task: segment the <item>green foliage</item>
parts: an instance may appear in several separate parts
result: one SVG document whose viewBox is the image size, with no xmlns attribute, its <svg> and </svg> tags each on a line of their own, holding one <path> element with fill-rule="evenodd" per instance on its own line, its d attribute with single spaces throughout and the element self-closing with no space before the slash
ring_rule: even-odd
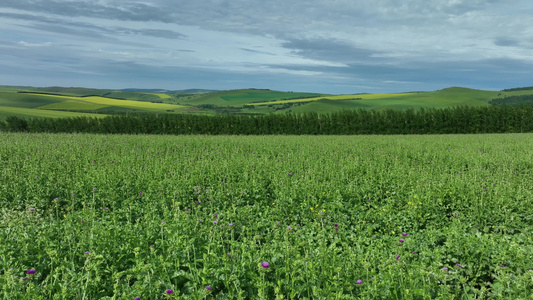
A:
<svg viewBox="0 0 533 300">
<path fill-rule="evenodd" d="M 529 86 L 529 87 L 510 88 L 511 89 L 503 89 L 502 92 L 506 92 L 521 91 L 526 91 L 533 90 L 533 86 Z"/>
<path fill-rule="evenodd" d="M 184 115 L 155 115 L 149 114 L 123 115 L 115 115 L 103 118 L 66 118 L 50 120 L 42 119 L 35 119 L 28 123 L 27 132 L 69 132 L 94 133 L 164 134 L 261 135 L 283 134 L 292 135 L 308 134 L 315 135 L 380 134 L 442 134 L 465 133 L 508 133 L 533 132 L 533 106 L 488 106 L 486 107 L 458 107 L 447 109 L 391 110 L 368 111 L 363 109 L 322 114 L 313 113 L 297 114 L 276 114 L 252 116 L 223 114 L 214 116 Z"/>
<path fill-rule="evenodd" d="M 533 94 L 528 94 L 530 95 L 525 95 L 509 96 L 502 98 L 498 98 L 492 99 L 489 103 L 493 105 L 508 105 L 512 106 L 529 105 L 533 105 Z"/>
<path fill-rule="evenodd" d="M 4 126 L 5 130 L 13 132 L 23 132 L 28 130 L 28 121 L 24 119 L 13 116 L 11 116 L 7 118 L 7 119 Z"/>
<path fill-rule="evenodd" d="M 533 189 L 532 134 L 423 136 L 269 136 L 263 137 L 155 136 L 2 133 L 0 148 L 0 299 L 163 299 L 171 298 L 202 299 L 529 299 L 533 285 Z M 164 293 L 169 288 L 175 292 L 169 296 Z M 266 260 L 270 268 L 260 266 Z"/>
</svg>

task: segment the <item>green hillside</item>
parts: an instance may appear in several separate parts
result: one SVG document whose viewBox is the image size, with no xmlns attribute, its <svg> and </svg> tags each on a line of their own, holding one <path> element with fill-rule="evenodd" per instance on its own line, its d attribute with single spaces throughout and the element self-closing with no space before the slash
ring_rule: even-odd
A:
<svg viewBox="0 0 533 300">
<path fill-rule="evenodd" d="M 85 113 L 77 112 L 61 111 L 38 109 L 26 108 L 18 107 L 0 106 L 0 120 L 4 120 L 11 116 L 21 117 L 26 118 L 56 118 L 79 117 L 95 117 L 99 118 L 108 116 L 107 114 Z"/>
<path fill-rule="evenodd" d="M 205 105 L 207 104 L 219 106 L 231 106 L 236 107 L 245 105 L 250 103 L 276 100 L 300 98 L 316 96 L 320 94 L 301 92 L 285 92 L 268 90 L 258 89 L 240 89 L 238 90 L 223 91 L 204 94 L 192 97 L 188 97 L 179 101 L 181 104 L 196 105 Z"/>
<path fill-rule="evenodd" d="M 154 90 L 112 90 L 80 88 L 47 87 L 43 88 L 27 87 L 0 86 L 0 120 L 8 115 L 33 116 L 44 116 L 43 111 L 110 114 L 123 113 L 191 114 L 237 114 L 260 115 L 274 113 L 305 113 L 309 112 L 326 113 L 344 110 L 361 109 L 375 110 L 394 109 L 443 108 L 461 106 L 487 106 L 493 103 L 504 104 L 518 98 L 533 94 L 533 88 L 519 88 L 496 91 L 479 90 L 460 87 L 452 87 L 435 91 L 377 94 L 353 94 L 335 95 L 300 92 L 286 92 L 263 89 L 245 89 L 209 92 L 182 93 L 178 91 Z M 8 111 L 7 107 L 25 109 L 21 110 L 12 109 Z M 31 114 L 28 110 L 35 109 Z"/>
<path fill-rule="evenodd" d="M 138 113 L 195 113 L 201 111 L 195 107 L 164 103 L 163 100 L 173 99 L 167 94 L 155 94 L 101 90 L 78 88 L 61 88 L 57 87 L 47 88 L 15 87 L 0 87 L 0 119 L 4 119 L 9 116 L 32 117 L 40 116 L 45 117 L 68 117 L 85 116 L 93 114 Z M 112 97 L 100 96 L 94 94 L 108 95 Z M 121 100 L 126 98 L 130 100 Z"/>
</svg>

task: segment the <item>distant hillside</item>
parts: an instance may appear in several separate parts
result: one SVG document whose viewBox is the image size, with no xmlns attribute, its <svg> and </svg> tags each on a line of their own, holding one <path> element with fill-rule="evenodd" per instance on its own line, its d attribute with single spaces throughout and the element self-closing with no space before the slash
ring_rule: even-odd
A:
<svg viewBox="0 0 533 300">
<path fill-rule="evenodd" d="M 68 113 L 85 114 L 126 114 L 153 113 L 158 114 L 255 115 L 295 113 L 328 113 L 338 111 L 359 109 L 370 110 L 396 109 L 401 110 L 427 108 L 442 108 L 462 106 L 472 106 L 476 107 L 503 104 L 510 105 L 528 103 L 533 95 L 533 88 L 518 88 L 495 91 L 480 90 L 461 87 L 452 87 L 434 91 L 425 91 L 401 93 L 369 94 L 365 93 L 337 95 L 297 92 L 276 91 L 267 89 L 245 89 L 218 91 L 203 89 L 172 90 L 156 89 L 135 89 L 113 90 L 76 87 L 28 87 L 0 86 L 0 119 L 14 115 L 27 116 L 60 117 Z"/>
<path fill-rule="evenodd" d="M 130 92 L 156 93 L 175 94 L 192 94 L 209 93 L 216 92 L 219 90 L 198 89 L 192 89 L 176 90 L 154 89 L 144 89 L 128 88 L 126 89 L 121 89 L 121 91 Z"/>
<path fill-rule="evenodd" d="M 183 99 L 180 103 L 185 104 L 194 105 L 209 104 L 219 106 L 242 106 L 250 103 L 266 101 L 273 101 L 277 100 L 310 97 L 315 97 L 319 95 L 315 93 L 299 92 L 284 92 L 265 89 L 239 89 L 237 90 L 221 91 L 204 94 L 197 97 L 192 97 L 187 99 Z"/>
</svg>

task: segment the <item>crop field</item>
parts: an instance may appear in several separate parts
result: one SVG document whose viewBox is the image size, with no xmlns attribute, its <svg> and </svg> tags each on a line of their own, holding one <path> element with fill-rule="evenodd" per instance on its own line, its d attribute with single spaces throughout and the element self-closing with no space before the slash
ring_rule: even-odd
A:
<svg viewBox="0 0 533 300">
<path fill-rule="evenodd" d="M 253 89 L 244 89 L 242 90 L 235 90 L 215 92 L 191 97 L 191 99 L 181 100 L 181 103 L 194 105 L 209 104 L 220 106 L 242 106 L 251 102 L 275 100 L 292 98 L 312 96 L 316 95 L 316 93 L 295 92 L 284 92 L 267 90 Z"/>
<path fill-rule="evenodd" d="M 299 109 L 293 110 L 296 112 L 302 111 L 303 112 L 315 109 L 319 111 L 329 111 L 333 110 L 362 108 L 371 109 L 391 108 L 396 109 L 422 108 L 439 107 L 450 107 L 462 105 L 477 106 L 486 106 L 491 99 L 508 95 L 521 93 L 519 92 L 511 92 L 501 93 L 494 91 L 485 91 L 454 87 L 432 92 L 422 92 L 379 94 L 332 95 L 328 95 L 319 97 L 284 100 L 253 103 L 248 103 L 248 105 L 261 106 L 266 105 L 306 103 Z M 322 108 L 317 107 L 313 102 L 322 102 Z M 531 93 L 531 91 L 522 91 L 522 93 Z"/>
<path fill-rule="evenodd" d="M 159 96 L 160 99 L 170 99 L 171 97 L 170 95 L 161 93 L 156 93 L 155 95 Z"/>
<path fill-rule="evenodd" d="M 434 91 L 421 91 L 401 93 L 359 94 L 332 95 L 304 92 L 287 92 L 253 88 L 222 91 L 202 90 L 179 91 L 149 90 L 106 90 L 83 88 L 45 87 L 20 87 L 0 86 L 0 107 L 17 107 L 39 109 L 35 113 L 44 110 L 72 111 L 90 113 L 121 113 L 194 114 L 213 115 L 220 114 L 243 115 L 255 115 L 297 113 L 329 113 L 355 109 L 374 110 L 392 109 L 399 110 L 430 108 L 448 108 L 460 106 L 490 106 L 489 101 L 509 96 L 532 95 L 533 89 L 504 90 L 500 91 L 481 90 L 458 87 L 452 87 Z M 0 110 L 0 114 L 9 114 Z M 28 115 L 17 115 L 23 117 Z"/>
<path fill-rule="evenodd" d="M 51 95 L 38 95 L 45 97 L 59 98 L 69 100 L 70 102 L 74 101 L 98 105 L 111 106 L 144 110 L 150 110 L 155 111 L 175 109 L 183 108 L 183 106 L 177 105 L 158 103 L 144 102 L 140 101 L 124 100 L 119 100 L 96 96 L 82 97 L 65 96 Z M 38 107 L 45 110 L 49 105 Z M 53 108 L 57 108 L 59 104 L 55 102 Z"/>
<path fill-rule="evenodd" d="M 331 100 L 351 100 L 358 99 L 356 100 L 371 99 L 393 98 L 402 97 L 407 97 L 413 95 L 413 93 L 398 93 L 396 94 L 365 94 L 343 95 L 328 95 L 316 97 L 295 99 L 282 100 L 265 102 L 252 103 L 248 103 L 248 105 L 254 105 L 258 106 L 260 105 L 277 104 L 294 103 L 303 102 L 316 101 L 324 99 Z"/>
<path fill-rule="evenodd" d="M 418 136 L 161 136 L 34 134 L 1 133 L 0 149 L 0 298 L 7 299 L 532 299 L 533 285 L 533 134 Z"/>
<path fill-rule="evenodd" d="M 28 92 L 18 93 L 21 90 L 7 87 L 0 87 L 0 119 L 10 116 L 29 117 L 54 117 L 95 116 L 98 111 L 106 113 L 112 111 L 131 111 L 157 113 L 163 112 L 164 113 L 193 113 L 198 110 L 193 107 L 185 107 L 181 105 L 145 102 L 152 98 L 161 100 L 160 95 L 145 93 L 111 92 L 112 96 L 129 96 L 140 99 L 139 101 L 114 99 L 105 97 L 97 96 L 82 97 L 69 95 L 41 94 Z M 84 89 L 65 89 L 70 92 L 72 90 L 82 92 Z M 56 91 L 52 88 L 50 92 Z M 86 92 L 91 92 L 94 90 L 89 90 Z"/>
<path fill-rule="evenodd" d="M 63 111 L 45 110 L 15 107 L 0 106 L 0 121 L 10 116 L 14 116 L 32 118 L 64 118 L 71 117 L 69 118 L 80 117 L 92 117 L 99 118 L 106 117 L 109 115 L 103 114 L 93 114 L 74 112 Z"/>
</svg>

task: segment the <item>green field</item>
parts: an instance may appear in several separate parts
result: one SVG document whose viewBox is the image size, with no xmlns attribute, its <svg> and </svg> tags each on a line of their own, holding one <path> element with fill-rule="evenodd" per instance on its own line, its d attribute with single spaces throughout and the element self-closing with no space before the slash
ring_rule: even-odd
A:
<svg viewBox="0 0 533 300">
<path fill-rule="evenodd" d="M 454 87 L 428 92 L 419 92 L 376 94 L 331 95 L 301 92 L 284 92 L 265 89 L 245 89 L 209 92 L 191 90 L 191 93 L 171 93 L 125 90 L 121 91 L 80 88 L 70 88 L 54 87 L 44 88 L 0 86 L 0 106 L 6 107 L 37 108 L 36 114 L 43 110 L 70 111 L 93 113 L 120 113 L 197 114 L 214 115 L 212 114 L 259 115 L 275 113 L 328 113 L 345 110 L 362 109 L 370 110 L 393 109 L 445 108 L 460 106 L 488 106 L 490 100 L 507 96 L 532 95 L 533 89 L 514 91 L 491 91 Z M 0 112 L 0 117 L 8 114 Z"/>
<path fill-rule="evenodd" d="M 533 94 L 533 90 L 516 91 L 512 92 L 488 91 L 457 87 L 453 87 L 430 92 L 417 92 L 382 94 L 323 95 L 314 96 L 310 93 L 283 93 L 266 90 L 238 90 L 210 93 L 190 98 L 186 100 L 178 99 L 178 103 L 193 105 L 203 105 L 232 106 L 237 107 L 245 105 L 244 112 L 260 114 L 293 112 L 298 113 L 312 112 L 325 113 L 343 110 L 360 109 L 407 109 L 430 108 L 443 108 L 459 106 L 487 106 L 491 99 L 514 95 Z"/>
<path fill-rule="evenodd" d="M 20 93 L 21 89 L 9 88 L 0 88 L 0 119 L 10 115 L 26 117 L 85 116 L 96 113 L 100 115 L 103 113 L 126 112 L 170 113 L 190 113 L 199 110 L 193 107 L 186 107 L 182 105 L 163 103 L 154 103 L 146 101 L 122 100 L 99 96 L 79 96 L 51 94 L 44 94 L 28 92 Z M 171 99 L 170 96 L 166 97 L 154 94 L 150 99 L 154 98 L 159 100 L 163 99 Z M 143 95 L 131 96 L 132 92 L 123 92 L 133 99 L 141 99 Z M 125 96 L 117 92 L 110 92 L 107 96 Z M 71 95 L 73 90 L 68 89 Z M 80 88 L 75 90 L 81 92 Z M 145 95 L 147 93 L 136 93 Z M 86 92 L 93 92 L 92 89 Z M 53 88 L 51 92 L 56 91 Z"/>
<path fill-rule="evenodd" d="M 488 101 L 494 98 L 501 97 L 518 92 L 509 92 L 505 93 L 494 91 L 485 91 L 454 87 L 433 92 L 420 92 L 387 94 L 371 94 L 349 95 L 339 95 L 323 96 L 319 97 L 254 103 L 248 103 L 256 106 L 278 104 L 294 104 L 303 103 L 311 101 L 324 102 L 334 106 L 336 105 L 336 101 L 339 101 L 339 109 L 367 108 L 372 109 L 388 108 L 401 109 L 418 108 L 441 107 L 450 107 L 462 105 L 475 106 L 479 106 L 488 105 Z M 533 94 L 533 91 L 528 92 Z"/>
<path fill-rule="evenodd" d="M 0 106 L 0 120 L 5 119 L 10 116 L 24 117 L 29 118 L 60 118 L 87 117 L 94 117 L 99 118 L 109 116 L 106 114 L 82 113 L 78 112 L 60 111 L 35 109 L 15 107 Z"/>
<path fill-rule="evenodd" d="M 292 92 L 284 92 L 268 90 L 254 89 L 243 89 L 241 90 L 237 90 L 223 91 L 204 94 L 182 100 L 181 103 L 193 105 L 210 104 L 220 106 L 240 106 L 255 102 L 294 98 L 313 96 L 317 93 Z"/>
<path fill-rule="evenodd" d="M 28 94 L 31 96 L 47 97 L 57 99 L 57 98 L 65 100 L 60 103 L 55 103 L 51 105 L 39 106 L 40 109 L 49 109 L 49 107 L 52 106 L 50 109 L 58 109 L 63 102 L 67 102 L 67 106 L 71 106 L 73 102 L 79 103 L 79 107 L 82 108 L 88 104 L 92 105 L 96 105 L 104 107 L 119 107 L 126 108 L 143 110 L 148 111 L 162 111 L 176 109 L 180 109 L 185 108 L 182 106 L 169 104 L 145 102 L 139 101 L 125 100 L 121 100 L 113 99 L 97 96 L 80 97 L 66 96 L 48 95 Z"/>
<path fill-rule="evenodd" d="M 533 280 L 533 134 L 418 136 L 166 136 L 15 134 L 1 133 L 0 149 L 0 299 L 196 299 L 532 299 Z"/>
</svg>

